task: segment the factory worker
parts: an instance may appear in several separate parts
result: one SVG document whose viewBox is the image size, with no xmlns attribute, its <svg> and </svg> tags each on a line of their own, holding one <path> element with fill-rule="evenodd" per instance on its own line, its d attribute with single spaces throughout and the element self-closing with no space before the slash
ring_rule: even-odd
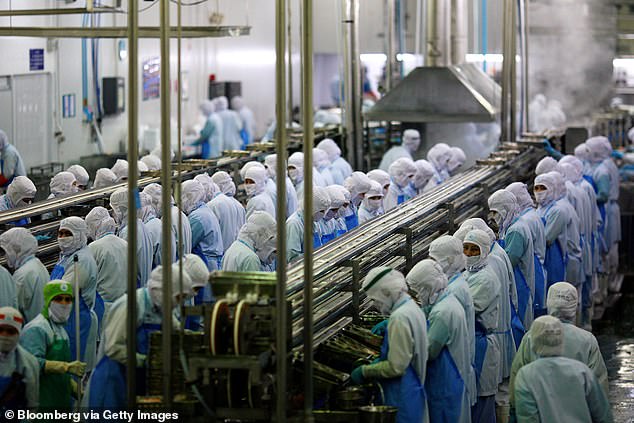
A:
<svg viewBox="0 0 634 423">
<path fill-rule="evenodd" d="M 245 272 L 258 271 L 269 271 L 275 260 L 276 254 L 276 222 L 267 212 L 255 211 L 247 220 L 246 224 L 242 226 L 237 239 L 229 248 L 225 253 L 222 263 L 222 270 L 227 271 Z"/>
<path fill-rule="evenodd" d="M 264 167 L 252 166 L 245 172 L 245 188 L 248 200 L 246 207 L 246 214 L 247 220 L 250 215 L 256 211 L 261 211 L 269 213 L 274 219 L 276 214 L 275 205 L 271 197 L 266 191 L 267 172 Z"/>
<path fill-rule="evenodd" d="M 6 193 L 0 197 L 0 212 L 16 208 L 25 207 L 31 205 L 37 192 L 36 188 L 32 181 L 25 176 L 16 176 L 7 189 Z M 14 226 L 24 226 L 31 222 L 29 218 L 23 218 L 8 224 Z"/>
<path fill-rule="evenodd" d="M 417 170 L 413 180 L 413 187 L 415 188 L 418 195 L 422 194 L 427 188 L 432 177 L 434 176 L 435 172 L 433 165 L 426 160 L 418 160 L 414 162 Z"/>
<path fill-rule="evenodd" d="M 154 247 L 151 235 L 137 214 L 137 287 L 145 286 L 152 270 L 152 266 L 154 258 Z M 119 188 L 110 195 L 110 205 L 112 209 L 115 222 L 118 226 L 117 235 L 127 241 L 128 205 L 128 192 L 126 188 Z"/>
<path fill-rule="evenodd" d="M 304 161 L 303 160 L 303 153 L 299 152 L 295 152 L 289 156 L 287 169 L 289 177 L 293 184 L 295 188 L 297 197 L 299 202 L 301 202 L 303 197 L 304 184 L 303 177 L 304 177 L 303 172 Z"/>
<path fill-rule="evenodd" d="M 138 171 L 140 173 L 149 171 L 149 169 L 145 163 L 139 160 L 137 163 Z"/>
<path fill-rule="evenodd" d="M 298 210 L 287 220 L 287 258 L 288 262 L 304 255 L 304 238 L 305 212 L 303 208 L 303 202 L 300 202 Z M 312 212 L 313 228 L 313 247 L 317 248 L 322 246 L 321 239 L 321 232 L 319 223 L 324 217 L 327 211 L 330 207 L 330 198 L 325 188 L 317 187 L 313 187 L 313 208 Z"/>
<path fill-rule="evenodd" d="M 20 333 L 25 322 L 20 312 L 13 307 L 0 307 L 0 407 L 4 410 L 35 409 L 39 406 L 39 399 L 40 365 L 35 357 L 23 347 L 19 345 Z"/>
<path fill-rule="evenodd" d="M 89 175 L 85 168 L 79 164 L 75 164 L 70 166 L 66 171 L 73 174 L 77 182 L 77 187 L 79 191 L 84 191 L 88 188 L 89 182 Z"/>
<path fill-rule="evenodd" d="M 240 116 L 236 111 L 228 109 L 228 100 L 226 97 L 222 96 L 212 100 L 214 104 L 215 111 L 222 123 L 222 150 L 240 150 L 242 147 L 242 139 L 240 133 L 243 126 Z"/>
<path fill-rule="evenodd" d="M 270 180 L 267 181 L 267 191 L 272 197 L 274 205 L 277 204 L 277 188 L 276 184 L 277 176 L 276 170 L 277 154 L 269 154 L 265 159 L 264 165 Z M 297 193 L 293 184 L 286 171 L 285 170 L 284 175 L 286 183 L 286 218 L 290 217 L 297 209 L 298 201 Z"/>
<path fill-rule="evenodd" d="M 162 223 L 160 219 L 157 218 L 152 202 L 152 197 L 148 194 L 140 191 L 139 196 L 140 204 L 141 206 L 139 210 L 138 215 L 144 225 L 146 231 L 151 239 L 152 247 L 152 269 L 161 264 L 162 227 Z M 175 248 L 174 242 L 171 248 Z"/>
<path fill-rule="evenodd" d="M 151 154 L 150 154 L 143 156 L 140 160 L 147 168 L 148 171 L 157 171 L 161 169 L 161 162 L 160 158 Z"/>
<path fill-rule="evenodd" d="M 344 217 L 346 222 L 347 230 L 350 231 L 359 225 L 358 217 L 358 209 L 365 196 L 365 194 L 371 187 L 371 180 L 362 172 L 354 171 L 344 182 L 344 187 L 350 194 L 350 204 Z"/>
<path fill-rule="evenodd" d="M 386 405 L 398 407 L 396 419 L 397 423 L 419 423 L 427 420 L 427 404 L 424 385 L 428 352 L 426 320 L 425 315 L 421 309 L 407 293 L 408 289 L 404 276 L 399 272 L 387 267 L 378 267 L 371 270 L 364 280 L 362 290 L 383 315 L 388 315 L 387 332 L 383 340 L 379 361 L 373 364 L 360 366 L 353 370 L 351 377 L 353 383 L 359 384 L 369 381 L 378 380 L 382 386 Z"/>
<path fill-rule="evenodd" d="M 240 168 L 239 174 L 241 180 L 244 181 L 245 179 L 246 172 L 252 167 L 265 168 L 264 164 L 258 161 L 250 161 L 246 163 Z"/>
<path fill-rule="evenodd" d="M 15 177 L 20 176 L 26 176 L 26 172 L 23 161 L 20 154 L 14 146 L 10 144 L 6 133 L 0 129 L 0 187 L 6 187 L 10 185 Z"/>
<path fill-rule="evenodd" d="M 325 151 L 317 148 L 313 148 L 313 160 L 315 167 L 319 173 L 323 178 L 327 186 L 335 184 L 334 178 L 330 169 L 331 165 L 328 155 Z"/>
<path fill-rule="evenodd" d="M 450 177 L 448 169 L 449 163 L 452 158 L 452 154 L 451 147 L 445 143 L 437 143 L 429 150 L 426 157 L 429 163 L 431 163 L 434 168 L 434 175 L 428 184 L 427 190 L 428 189 L 441 184 Z"/>
<path fill-rule="evenodd" d="M 198 181 L 187 181 L 182 184 L 182 203 L 183 211 L 188 217 L 192 231 L 192 252 L 200 257 L 205 263 L 210 271 L 219 269 L 220 261 L 224 251 L 222 237 L 218 220 L 214 213 L 208 208 L 203 200 L 204 192 L 204 187 Z"/>
<path fill-rule="evenodd" d="M 413 187 L 413 180 L 417 170 L 416 166 L 412 160 L 407 158 L 401 158 L 394 161 L 389 168 L 389 172 L 392 182 L 383 201 L 383 206 L 386 212 L 416 196 L 417 193 Z"/>
<path fill-rule="evenodd" d="M 209 271 L 201 258 L 194 254 L 188 254 L 174 266 L 178 268 L 182 261 L 183 271 L 191 278 L 192 297 L 186 300 L 185 306 L 200 305 L 205 302 L 205 287 L 209 285 Z M 201 316 L 186 316 L 185 323 L 185 329 L 196 331 L 204 331 Z M 177 307 L 175 314 L 179 321 L 182 320 L 181 310 Z"/>
<path fill-rule="evenodd" d="M 85 220 L 88 232 L 88 237 L 93 240 L 88 246 L 95 260 L 97 267 L 97 291 L 104 302 L 104 319 L 113 303 L 125 293 L 127 288 L 127 242 L 115 235 L 116 223 L 104 207 L 95 207 L 86 215 Z"/>
<path fill-rule="evenodd" d="M 336 220 L 337 236 L 340 236 L 348 232 L 345 215 L 349 213 L 351 201 L 350 198 L 350 193 L 347 189 L 340 185 L 334 185 L 328 188 L 329 192 L 333 189 L 337 189 L 343 197 L 343 202 L 339 208 L 339 212 L 335 219 Z"/>
<path fill-rule="evenodd" d="M 565 338 L 563 326 L 559 319 L 551 316 L 542 316 L 534 321 L 529 333 L 532 340 L 532 350 L 538 358 L 520 369 L 515 380 L 514 406 L 518 422 L 527 422 L 538 421 L 558 423 L 571 422 L 598 422 L 605 423 L 614 421 L 608 400 L 592 371 L 584 363 L 562 356 L 565 346 Z"/>
<path fill-rule="evenodd" d="M 451 157 L 448 163 L 447 169 L 450 175 L 456 174 L 459 168 L 464 164 L 466 160 L 466 156 L 464 152 L 461 148 L 457 147 L 451 147 Z"/>
<path fill-rule="evenodd" d="M 519 208 L 516 197 L 510 192 L 502 189 L 495 192 L 488 198 L 489 218 L 498 229 L 499 239 L 513 266 L 514 277 L 518 298 L 517 309 L 512 308 L 512 312 L 517 314 L 522 323 L 524 328 L 529 328 L 533 320 L 533 305 L 532 300 L 535 294 L 535 286 L 534 251 L 530 229 L 525 222 L 519 219 Z M 515 345 L 519 346 L 523 333 L 514 332 Z"/>
<path fill-rule="evenodd" d="M 331 138 L 326 138 L 317 144 L 317 148 L 321 149 L 327 152 L 329 158 L 332 164 L 332 168 L 336 170 L 341 174 L 342 178 L 341 183 L 334 181 L 342 186 L 344 180 L 352 174 L 353 170 L 349 163 L 345 159 L 341 157 L 341 151 L 337 144 Z M 332 175 L 337 178 L 336 172 Z"/>
<path fill-rule="evenodd" d="M 427 318 L 427 329 L 428 357 L 425 389 L 429 411 L 429 420 L 435 422 L 456 422 L 470 423 L 471 419 L 470 410 L 471 406 L 467 383 L 472 370 L 468 331 L 464 309 L 452 293 L 447 290 L 448 281 L 440 264 L 430 259 L 425 259 L 416 264 L 406 276 L 407 284 L 415 294 Z"/>
<path fill-rule="evenodd" d="M 380 163 L 379 168 L 380 169 L 387 172 L 391 164 L 399 158 L 408 158 L 413 161 L 414 156 L 420 145 L 421 140 L 420 133 L 416 130 L 412 129 L 408 129 L 403 132 L 402 139 L 402 145 L 398 146 L 392 146 L 384 155 Z"/>
<path fill-rule="evenodd" d="M 448 279 L 447 291 L 453 294 L 461 305 L 463 309 L 467 327 L 467 339 L 469 351 L 469 363 L 475 363 L 475 313 L 473 299 L 467 282 L 463 274 L 466 266 L 466 257 L 463 253 L 463 243 L 457 238 L 450 235 L 444 235 L 432 241 L 429 247 L 429 257 L 437 262 L 441 267 Z M 477 392 L 475 370 L 471 365 L 469 373 L 463 380 L 466 385 L 469 396 L 469 404 L 474 405 L 477 400 Z"/>
<path fill-rule="evenodd" d="M 376 217 L 384 214 L 383 204 L 384 194 L 384 189 L 377 181 L 372 181 L 371 186 L 365 196 L 359 209 L 359 224 L 361 225 L 370 220 Z"/>
<path fill-rule="evenodd" d="M 229 174 L 223 171 L 218 171 L 212 177 L 212 181 L 217 184 L 220 190 L 207 205 L 216 216 L 220 224 L 221 232 L 223 243 L 223 250 L 226 251 L 237 238 L 240 229 L 246 220 L 246 211 L 243 205 L 234 198 L 236 190 L 235 184 Z"/>
<path fill-rule="evenodd" d="M 51 280 L 63 280 L 72 284 L 77 284 L 76 298 L 79 302 L 80 350 L 81 355 L 80 360 L 86 362 L 90 371 L 95 365 L 98 326 L 104 311 L 104 305 L 102 299 L 96 290 L 98 269 L 95 260 L 90 250 L 87 246 L 87 226 L 83 219 L 74 216 L 63 219 L 60 223 L 57 240 L 60 250 L 59 259 L 51 273 Z M 72 360 L 77 359 L 75 346 L 77 341 L 75 336 L 76 322 L 76 314 L 72 313 L 66 325 L 66 329 L 69 335 Z M 77 261 L 73 260 L 76 255 Z"/>
<path fill-rule="evenodd" d="M 162 160 L 162 148 L 160 144 L 160 143 L 149 153 L 152 155 L 157 157 Z M 175 153 L 170 147 L 170 161 L 173 161 L 175 158 Z"/>
<path fill-rule="evenodd" d="M 331 224 L 334 228 L 334 236 L 337 237 L 342 235 L 348 231 L 343 216 L 345 213 L 345 208 L 349 206 L 349 194 L 341 185 L 332 185 L 326 188 L 330 199 L 330 207 L 324 219 L 328 219 L 328 222 L 332 222 Z M 346 193 L 348 194 L 348 198 L 346 198 Z"/>
<path fill-rule="evenodd" d="M 115 182 L 118 183 L 126 181 L 128 179 L 129 169 L 129 165 L 127 161 L 128 160 L 118 159 L 117 160 L 111 169 L 117 178 Z"/>
<path fill-rule="evenodd" d="M 247 145 L 252 144 L 255 138 L 256 128 L 256 123 L 253 111 L 245 105 L 244 99 L 240 96 L 234 96 L 231 100 L 231 108 L 237 112 L 238 112 L 242 122 L 242 128 L 241 135 L 245 144 Z"/>
<path fill-rule="evenodd" d="M 380 169 L 375 169 L 367 172 L 367 177 L 371 180 L 376 182 L 380 184 L 383 189 L 383 196 L 387 195 L 389 188 L 391 184 L 391 179 L 390 175 L 386 172 Z"/>
<path fill-rule="evenodd" d="M 205 203 L 209 202 L 219 190 L 218 186 L 214 183 L 210 176 L 206 172 L 201 174 L 197 175 L 193 179 L 202 184 L 205 189 L 205 195 L 203 199 Z"/>
<path fill-rule="evenodd" d="M 39 405 L 41 409 L 69 409 L 71 405 L 71 394 L 77 392 L 77 384 L 71 379 L 71 375 L 81 378 L 86 371 L 87 363 L 71 359 L 72 352 L 66 327 L 67 322 L 72 313 L 74 293 L 72 283 L 60 280 L 52 280 L 45 285 L 43 293 L 44 297 L 44 306 L 40 314 L 25 326 L 20 337 L 20 345 L 37 359 L 40 369 L 39 392 Z"/>
<path fill-rule="evenodd" d="M 597 341 L 592 333 L 575 326 L 577 311 L 577 291 L 574 286 L 566 282 L 557 282 L 549 288 L 547 301 L 548 313 L 561 321 L 563 333 L 563 349 L 561 356 L 581 362 L 590 368 L 594 374 L 605 395 L 608 396 L 608 372 Z M 515 394 L 515 380 L 520 369 L 539 358 L 533 350 L 534 341 L 530 330 L 522 341 L 513 363 L 511 378 L 511 402 Z"/>
<path fill-rule="evenodd" d="M 538 205 L 538 212 L 545 226 L 544 232 L 546 241 L 546 249 L 544 261 L 544 266 L 547 278 L 547 287 L 558 281 L 565 280 L 566 268 L 565 269 L 566 247 L 567 243 L 566 236 L 566 229 L 570 219 L 566 211 L 563 207 L 557 200 L 556 185 L 551 173 L 536 176 L 534 183 L 534 190 L 536 201 Z"/>
<path fill-rule="evenodd" d="M 93 186 L 94 189 L 98 189 L 113 185 L 117 182 L 117 177 L 110 169 L 106 168 L 101 168 L 97 170 Z"/>
<path fill-rule="evenodd" d="M 67 171 L 63 171 L 56 174 L 51 180 L 49 185 L 50 189 L 50 194 L 48 199 L 62 197 L 76 193 L 79 191 L 77 184 L 76 178 L 72 173 Z"/>
<path fill-rule="evenodd" d="M 0 247 L 4 251 L 7 265 L 13 272 L 13 279 L 17 293 L 17 307 L 27 324 L 40 313 L 44 304 L 43 291 L 44 285 L 49 281 L 50 277 L 46 268 L 36 256 L 38 245 L 36 238 L 26 228 L 12 228 L 0 235 Z M 0 302 L 10 297 L 3 291 Z"/>
<path fill-rule="evenodd" d="M 590 155 L 588 147 L 585 142 L 580 144 L 574 148 L 574 156 L 580 160 L 581 160 L 584 166 L 583 171 L 584 178 L 596 189 L 596 186 L 593 180 L 593 168 L 592 164 L 590 160 Z"/>
<path fill-rule="evenodd" d="M 526 184 L 519 182 L 514 182 L 507 186 L 505 189 L 513 194 L 517 200 L 519 211 L 519 220 L 523 221 L 530 230 L 533 247 L 534 256 L 533 258 L 535 275 L 534 280 L 535 289 L 533 299 L 533 315 L 536 317 L 545 314 L 546 278 L 544 267 L 544 261 L 546 248 L 545 229 L 541 218 L 535 209 L 535 205 L 528 191 Z"/>
<path fill-rule="evenodd" d="M 125 294 L 114 303 L 104 327 L 103 344 L 103 354 L 88 383 L 89 387 L 85 397 L 89 407 L 95 409 L 125 409 L 127 402 L 126 368 L 128 360 L 127 347 L 127 320 L 128 316 L 127 299 L 127 294 Z M 171 322 L 163 322 L 163 267 L 159 266 L 152 273 L 146 287 L 138 288 L 134 294 L 136 298 L 136 364 L 137 374 L 136 381 L 137 395 L 146 395 L 147 385 L 146 375 L 147 369 L 147 358 L 151 333 L 161 330 L 162 324 L 173 324 L 176 329 L 180 326 L 174 317 Z M 171 268 L 172 285 L 172 305 L 174 309 L 192 295 L 191 280 L 188 274 L 185 270 L 181 279 L 178 265 L 174 264 Z"/>
<path fill-rule="evenodd" d="M 201 145 L 201 155 L 202 159 L 207 159 L 221 156 L 224 147 L 223 142 L 223 123 L 220 117 L 214 113 L 215 109 L 214 103 L 209 100 L 205 100 L 200 104 L 199 108 L 205 119 L 205 124 L 197 140 L 195 140 L 192 145 Z"/>
<path fill-rule="evenodd" d="M 548 172 L 555 171 L 557 170 L 557 160 L 551 157 L 545 157 L 539 161 L 535 169 L 535 174 L 538 175 L 544 174 Z"/>
<path fill-rule="evenodd" d="M 330 188 L 334 188 L 334 184 L 325 188 L 326 192 L 329 197 L 330 204 L 323 218 L 319 223 L 321 236 L 321 244 L 324 245 L 337 237 L 337 223 L 335 218 L 339 213 L 339 209 L 345 200 L 342 193 L 336 189 L 328 189 Z"/>
<path fill-rule="evenodd" d="M 8 270 L 1 266 L 0 267 L 0 307 L 9 307 L 18 308 L 18 295 L 16 287 L 16 283 L 13 278 L 11 274 Z"/>
<path fill-rule="evenodd" d="M 178 229 L 179 217 L 181 222 L 181 228 L 183 239 L 182 241 L 183 255 L 191 253 L 191 241 L 192 235 L 190 223 L 187 217 L 175 204 L 173 197 L 171 199 L 171 221 L 170 221 L 172 229 L 172 245 L 177 245 L 179 233 Z M 151 196 L 155 214 L 158 219 L 162 219 L 162 188 L 159 184 L 153 183 L 146 186 L 143 190 L 143 192 Z M 171 262 L 175 262 L 178 257 L 178 251 L 176 247 L 172 251 L 172 258 Z"/>
<path fill-rule="evenodd" d="M 495 333 L 498 329 L 500 296 L 501 286 L 499 279 L 489 266 L 487 259 L 491 244 L 490 236 L 481 230 L 473 230 L 466 234 L 463 244 L 464 252 L 467 262 L 467 268 L 465 275 L 474 302 L 476 343 L 474 367 L 476 371 L 478 396 L 476 405 L 472 409 L 472 422 L 486 422 L 495 421 L 495 395 L 501 380 L 499 368 L 502 361 L 499 342 L 499 338 Z"/>
</svg>

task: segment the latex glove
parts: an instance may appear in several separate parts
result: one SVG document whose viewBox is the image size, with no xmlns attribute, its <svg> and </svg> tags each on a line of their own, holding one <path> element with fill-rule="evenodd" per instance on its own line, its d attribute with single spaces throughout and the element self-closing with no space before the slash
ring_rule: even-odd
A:
<svg viewBox="0 0 634 423">
<path fill-rule="evenodd" d="M 351 374 L 351 381 L 353 384 L 358 385 L 363 384 L 363 383 L 365 379 L 363 374 L 362 369 L 363 366 L 358 366 L 360 367 L 355 368 Z"/>
<path fill-rule="evenodd" d="M 549 155 L 554 156 L 556 155 L 557 151 L 546 138 L 545 140 L 543 140 L 544 149 Z"/>
<path fill-rule="evenodd" d="M 46 361 L 45 363 L 45 367 L 44 369 L 45 373 L 54 374 L 64 374 L 66 373 L 68 368 L 68 364 L 67 362 L 55 361 Z"/>
<path fill-rule="evenodd" d="M 139 367 L 144 367 L 147 357 L 147 355 L 136 353 L 136 366 Z"/>
<path fill-rule="evenodd" d="M 379 323 L 374 326 L 371 331 L 374 335 L 383 336 L 385 335 L 387 329 L 388 321 L 387 319 Z"/>
<path fill-rule="evenodd" d="M 87 365 L 86 363 L 79 361 L 72 361 L 74 362 L 67 363 L 67 373 L 80 377 L 81 377 L 85 374 Z"/>
<path fill-rule="evenodd" d="M 46 241 L 51 239 L 51 236 L 47 235 L 36 235 L 35 237 L 38 242 Z"/>
</svg>

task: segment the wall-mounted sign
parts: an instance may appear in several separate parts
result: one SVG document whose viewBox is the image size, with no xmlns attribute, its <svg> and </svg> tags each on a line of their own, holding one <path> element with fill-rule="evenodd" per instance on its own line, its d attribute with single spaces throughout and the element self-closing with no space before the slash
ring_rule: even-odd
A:
<svg viewBox="0 0 634 423">
<path fill-rule="evenodd" d="M 143 100 L 155 99 L 160 97 L 160 57 L 154 57 L 143 61 L 142 64 L 142 73 L 143 95 Z"/>
<path fill-rule="evenodd" d="M 63 118 L 71 118 L 75 117 L 76 113 L 76 98 L 75 94 L 67 94 L 62 96 L 62 112 Z"/>
<path fill-rule="evenodd" d="M 44 70 L 44 49 L 29 49 L 29 67 L 30 71 Z"/>
</svg>

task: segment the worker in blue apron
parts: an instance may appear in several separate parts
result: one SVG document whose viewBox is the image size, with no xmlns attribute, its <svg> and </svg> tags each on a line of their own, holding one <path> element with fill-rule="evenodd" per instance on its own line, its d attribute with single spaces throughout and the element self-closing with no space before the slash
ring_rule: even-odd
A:
<svg viewBox="0 0 634 423">
<path fill-rule="evenodd" d="M 422 310 L 407 293 L 408 289 L 404 276 L 399 272 L 387 267 L 378 267 L 370 271 L 364 281 L 362 290 L 383 315 L 389 315 L 386 332 L 378 361 L 372 364 L 360 366 L 353 370 L 351 377 L 353 383 L 360 384 L 366 381 L 377 381 L 381 384 L 386 405 L 398 407 L 397 423 L 419 423 L 424 422 L 427 414 L 427 404 L 424 385 L 428 353 L 426 319 Z"/>
<path fill-rule="evenodd" d="M 416 166 L 412 160 L 408 158 L 399 158 L 390 165 L 388 172 L 392 180 L 387 193 L 383 199 L 383 207 L 385 212 L 388 212 L 397 206 L 416 196 L 417 193 L 412 184 L 417 171 Z"/>
<path fill-rule="evenodd" d="M 207 119 L 198 139 L 191 144 L 194 145 L 201 145 L 201 159 L 207 159 L 221 156 L 223 149 L 222 132 L 222 122 L 214 112 L 215 107 L 212 101 L 208 100 L 204 100 L 200 105 L 200 109 L 203 115 Z"/>
<path fill-rule="evenodd" d="M 71 359 L 80 360 L 87 363 L 89 372 L 94 367 L 96 358 L 96 348 L 99 320 L 95 310 L 99 310 L 102 316 L 104 308 L 103 301 L 96 291 L 97 277 L 98 272 L 96 263 L 90 250 L 87 246 L 87 226 L 83 219 L 76 217 L 69 217 L 61 221 L 58 233 L 58 242 L 60 250 L 60 258 L 51 273 L 51 280 L 64 280 L 72 284 L 78 283 L 79 291 L 76 299 L 80 302 L 79 324 L 80 328 L 80 357 L 76 358 L 76 314 L 72 313 L 66 325 L 66 329 L 69 335 L 71 351 Z"/>
<path fill-rule="evenodd" d="M 534 183 L 534 189 L 536 201 L 538 205 L 538 212 L 545 226 L 546 250 L 544 263 L 547 279 L 547 289 L 554 283 L 565 280 L 566 274 L 566 229 L 568 222 L 568 217 L 566 212 L 557 201 L 556 184 L 551 175 L 547 173 L 537 176 Z"/>
<path fill-rule="evenodd" d="M 350 201 L 349 210 L 345 215 L 345 219 L 348 232 L 359 225 L 358 214 L 358 210 L 367 192 L 371 186 L 371 180 L 363 172 L 355 171 L 344 181 L 344 188 L 350 193 Z"/>
<path fill-rule="evenodd" d="M 422 194 L 428 186 L 431 179 L 435 175 L 435 170 L 432 164 L 426 160 L 420 160 L 414 161 L 417 171 L 412 182 L 413 187 L 416 191 L 418 195 Z"/>
<path fill-rule="evenodd" d="M 21 314 L 17 309 L 10 307 L 0 307 L 0 354 L 3 358 L 0 362 L 0 415 L 5 416 L 6 410 L 35 409 L 39 404 L 39 387 L 40 367 L 36 358 L 23 347 L 18 344 L 24 320 Z"/>
<path fill-rule="evenodd" d="M 472 422 L 495 422 L 496 414 L 496 408 L 495 397 L 498 390 L 498 386 L 502 381 L 502 373 L 499 369 L 502 361 L 498 335 L 494 332 L 498 331 L 498 319 L 501 285 L 499 279 L 488 263 L 488 257 L 492 242 L 491 237 L 484 231 L 477 229 L 467 233 L 463 242 L 464 253 L 467 257 L 467 269 L 464 273 L 472 296 L 476 315 L 475 328 L 476 341 L 474 366 L 477 380 L 478 397 L 475 405 L 472 409 Z"/>
<path fill-rule="evenodd" d="M 426 315 L 428 324 L 427 335 L 429 353 L 425 386 L 430 422 L 471 423 L 470 398 L 467 386 L 472 368 L 470 353 L 471 338 L 468 333 L 466 317 L 462 305 L 447 288 L 448 280 L 440 264 L 430 259 L 425 259 L 416 264 L 406 276 L 407 284 L 414 292 Z"/>
<path fill-rule="evenodd" d="M 111 409 L 121 409 L 127 406 L 126 386 L 127 344 L 126 328 L 128 312 L 126 294 L 115 302 L 109 312 L 111 317 L 105 327 L 99 361 L 89 381 L 84 404 L 94 409 L 106 408 Z M 147 287 L 136 289 L 137 317 L 136 328 L 136 343 L 137 395 L 147 395 L 146 371 L 150 337 L 151 333 L 161 330 L 163 313 L 160 309 L 163 305 L 163 269 L 160 265 L 151 274 Z M 183 290 L 179 290 L 181 285 L 178 265 L 174 264 L 171 268 L 172 276 L 172 304 L 174 308 L 178 307 L 179 301 L 188 299 L 192 293 L 192 282 L 187 272 L 183 272 L 182 284 Z"/>
<path fill-rule="evenodd" d="M 25 176 L 16 176 L 8 187 L 6 193 L 0 197 L 0 212 L 22 207 L 28 206 L 32 203 L 37 191 L 35 186 L 31 180 Z M 25 226 L 30 222 L 30 218 L 23 218 L 16 221 L 10 222 L 7 225 L 18 226 Z"/>
<path fill-rule="evenodd" d="M 331 185 L 325 188 L 330 200 L 330 205 L 320 225 L 320 228 L 322 232 L 321 240 L 322 246 L 339 236 L 342 232 L 345 233 L 345 228 L 342 229 L 339 225 L 338 219 L 340 210 L 345 202 L 345 197 L 339 186 Z"/>
<path fill-rule="evenodd" d="M 384 189 L 379 182 L 372 181 L 371 187 L 366 194 L 359 209 L 359 223 L 362 224 L 376 217 L 384 214 L 383 204 L 384 196 Z"/>
<path fill-rule="evenodd" d="M 304 217 L 303 202 L 300 202 L 299 208 L 287 221 L 287 259 L 289 262 L 304 255 Z M 322 236 L 320 224 L 331 204 L 329 195 L 325 188 L 313 186 L 313 248 L 318 248 L 322 246 Z"/>
<path fill-rule="evenodd" d="M 11 144 L 9 142 L 7 134 L 0 128 L 0 187 L 6 187 L 10 185 L 16 176 L 25 176 L 26 172 L 23 161 L 20 154 L 15 147 Z"/>
<path fill-rule="evenodd" d="M 429 150 L 426 157 L 428 162 L 433 166 L 434 174 L 428 183 L 424 190 L 430 189 L 441 184 L 450 177 L 449 170 L 449 164 L 453 155 L 450 146 L 445 143 L 437 143 L 431 148 Z"/>
</svg>

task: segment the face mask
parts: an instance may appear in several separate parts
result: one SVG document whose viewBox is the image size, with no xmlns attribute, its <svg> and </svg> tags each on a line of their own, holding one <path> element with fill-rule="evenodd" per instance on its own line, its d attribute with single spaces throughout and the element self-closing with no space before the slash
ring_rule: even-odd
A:
<svg viewBox="0 0 634 423">
<path fill-rule="evenodd" d="M 354 205 L 357 207 L 360 205 L 364 197 L 364 196 L 361 195 L 363 194 L 359 194 L 352 200 Z"/>
<path fill-rule="evenodd" d="M 406 175 L 399 175 L 393 177 L 395 183 L 400 187 L 405 187 L 409 184 L 410 180 L 408 176 Z"/>
<path fill-rule="evenodd" d="M 0 336 L 0 353 L 8 353 L 12 351 L 17 347 L 19 339 L 19 335 L 15 335 L 11 336 Z"/>
<path fill-rule="evenodd" d="M 60 250 L 62 254 L 69 254 L 73 252 L 74 250 L 74 236 L 72 236 L 68 237 L 58 238 L 58 242 Z"/>
<path fill-rule="evenodd" d="M 319 211 L 314 214 L 313 217 L 314 222 L 317 222 L 323 219 L 325 215 L 323 211 Z"/>
<path fill-rule="evenodd" d="M 23 198 L 25 199 L 20 199 L 17 203 L 15 207 L 22 207 L 27 206 L 31 204 L 33 199 L 27 198 Z"/>
<path fill-rule="evenodd" d="M 255 184 L 246 184 L 245 186 L 246 196 L 250 198 L 256 195 L 257 185 Z"/>
<path fill-rule="evenodd" d="M 382 200 L 380 199 L 369 199 L 367 202 L 368 209 L 372 211 L 375 211 L 379 209 L 382 205 Z"/>
<path fill-rule="evenodd" d="M 152 303 L 155 307 L 159 309 L 162 307 L 163 301 L 163 295 L 161 287 L 154 287 L 148 289 L 149 296 Z"/>
<path fill-rule="evenodd" d="M 444 258 L 436 259 L 436 261 L 442 268 L 445 273 L 450 269 L 451 265 L 453 262 L 453 257 L 442 257 Z"/>
<path fill-rule="evenodd" d="M 288 170 L 288 175 L 291 180 L 293 183 L 297 183 L 298 182 L 299 174 L 299 169 L 295 168 Z"/>
<path fill-rule="evenodd" d="M 72 193 L 76 193 L 80 191 L 79 187 L 75 185 L 72 185 L 71 188 L 70 192 Z"/>
<path fill-rule="evenodd" d="M 256 253 L 261 262 L 265 265 L 269 265 L 272 264 L 276 257 L 276 243 L 275 238 L 270 238 L 261 249 L 256 250 Z"/>
<path fill-rule="evenodd" d="M 333 211 L 335 210 L 329 209 L 324 218 L 327 221 L 329 221 L 334 218 L 338 215 L 338 210 L 337 212 Z"/>
<path fill-rule="evenodd" d="M 72 310 L 72 304 L 64 304 L 58 303 L 51 301 L 48 308 L 49 317 L 53 322 L 61 324 L 66 323 L 69 317 Z"/>
<path fill-rule="evenodd" d="M 538 191 L 540 192 L 535 192 L 535 197 L 536 201 L 539 205 L 543 205 L 548 199 L 548 191 Z"/>
<path fill-rule="evenodd" d="M 230 182 L 228 187 L 225 188 L 227 188 L 225 194 L 226 195 L 230 197 L 232 197 L 235 195 L 236 189 L 235 184 L 232 182 Z"/>
<path fill-rule="evenodd" d="M 467 268 L 469 269 L 475 266 L 479 263 L 481 259 L 481 255 L 476 255 L 478 256 L 466 256 L 466 260 Z"/>
</svg>

